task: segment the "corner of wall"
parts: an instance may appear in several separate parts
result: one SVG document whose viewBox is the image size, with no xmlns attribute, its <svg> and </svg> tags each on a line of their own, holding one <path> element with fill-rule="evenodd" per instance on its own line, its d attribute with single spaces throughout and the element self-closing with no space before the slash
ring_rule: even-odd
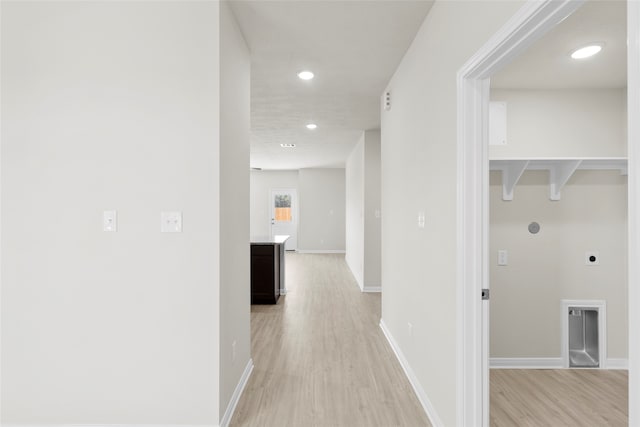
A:
<svg viewBox="0 0 640 427">
<path fill-rule="evenodd" d="M 241 377 L 235 389 L 227 407 L 223 416 L 220 423 L 220 427 L 228 427 L 230 423 L 238 403 L 240 399 L 252 372 L 254 367 L 253 360 L 249 359 Z"/>
<path fill-rule="evenodd" d="M 348 252 L 345 257 L 345 260 L 349 268 L 359 287 L 362 292 L 365 292 L 365 288 L 363 279 L 362 274 L 363 273 L 356 268 L 355 269 L 355 264 L 348 255 Z"/>
<path fill-rule="evenodd" d="M 421 385 L 417 377 L 403 353 L 387 327 L 383 319 L 380 319 L 380 326 L 386 338 L 411 385 L 429 420 L 434 427 L 443 427 L 444 424 L 424 389 Z"/>
</svg>

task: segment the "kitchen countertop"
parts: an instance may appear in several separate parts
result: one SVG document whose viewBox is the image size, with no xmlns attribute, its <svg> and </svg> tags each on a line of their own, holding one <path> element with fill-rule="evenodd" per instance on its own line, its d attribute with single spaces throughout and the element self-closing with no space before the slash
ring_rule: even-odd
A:
<svg viewBox="0 0 640 427">
<path fill-rule="evenodd" d="M 272 237 L 259 236 L 257 237 L 251 237 L 250 242 L 253 244 L 281 244 L 285 242 L 290 236 L 288 235 L 276 235 Z"/>
</svg>

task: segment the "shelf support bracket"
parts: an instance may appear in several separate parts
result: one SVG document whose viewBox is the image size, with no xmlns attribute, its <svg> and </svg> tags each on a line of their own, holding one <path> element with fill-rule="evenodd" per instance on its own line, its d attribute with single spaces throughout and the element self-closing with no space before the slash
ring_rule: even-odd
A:
<svg viewBox="0 0 640 427">
<path fill-rule="evenodd" d="M 583 160 L 573 160 L 571 161 L 562 161 L 555 164 L 550 168 L 550 200 L 557 201 L 561 199 L 561 191 L 562 189 L 574 173 L 579 167 Z"/>
<path fill-rule="evenodd" d="M 513 200 L 513 196 L 515 187 L 517 183 L 526 169 L 529 163 L 529 160 L 524 160 L 520 161 L 512 161 L 502 169 L 503 194 L 502 199 L 505 201 L 509 201 Z"/>
</svg>

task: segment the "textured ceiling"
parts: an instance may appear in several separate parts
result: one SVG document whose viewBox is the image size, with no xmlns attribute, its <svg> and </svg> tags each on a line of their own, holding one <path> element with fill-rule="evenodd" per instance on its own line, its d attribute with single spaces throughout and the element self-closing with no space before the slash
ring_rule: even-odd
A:
<svg viewBox="0 0 640 427">
<path fill-rule="evenodd" d="M 252 68 L 251 89 L 251 166 L 267 169 L 295 169 L 307 167 L 342 167 L 363 130 L 378 129 L 380 122 L 380 96 L 432 5 L 430 1 L 298 1 L 232 1 L 232 8 L 251 51 Z M 315 73 L 315 78 L 309 82 L 298 79 L 297 72 L 308 69 Z M 294 143 L 297 148 L 287 149 L 280 147 L 280 143 Z M 305 124 L 315 122 L 319 127 L 312 131 L 305 128 Z"/>
<path fill-rule="evenodd" d="M 532 89 L 597 88 L 626 88 L 626 1 L 613 1 L 588 1 L 572 15 L 540 39 L 520 56 L 491 79 L 491 86 L 495 88 Z M 604 42 L 604 49 L 594 57 L 582 60 L 574 60 L 569 56 L 572 51 L 592 42 Z"/>
</svg>

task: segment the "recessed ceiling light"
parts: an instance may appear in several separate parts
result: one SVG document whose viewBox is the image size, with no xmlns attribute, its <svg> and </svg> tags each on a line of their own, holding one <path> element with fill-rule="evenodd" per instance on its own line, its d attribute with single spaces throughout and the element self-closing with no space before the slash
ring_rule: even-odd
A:
<svg viewBox="0 0 640 427">
<path fill-rule="evenodd" d="M 306 70 L 304 71 L 302 71 L 297 74 L 300 79 L 305 80 L 310 80 L 314 78 L 314 73 L 310 71 Z"/>
<path fill-rule="evenodd" d="M 295 144 L 285 143 L 281 143 L 280 146 L 284 148 L 293 148 L 297 146 Z"/>
<path fill-rule="evenodd" d="M 591 45 L 585 46 L 575 50 L 571 54 L 572 59 L 582 59 L 590 57 L 598 53 L 602 50 L 603 44 L 592 44 Z"/>
<path fill-rule="evenodd" d="M 317 127 L 317 125 L 313 123 L 310 123 L 306 125 L 306 128 L 312 130 L 316 129 Z"/>
</svg>

